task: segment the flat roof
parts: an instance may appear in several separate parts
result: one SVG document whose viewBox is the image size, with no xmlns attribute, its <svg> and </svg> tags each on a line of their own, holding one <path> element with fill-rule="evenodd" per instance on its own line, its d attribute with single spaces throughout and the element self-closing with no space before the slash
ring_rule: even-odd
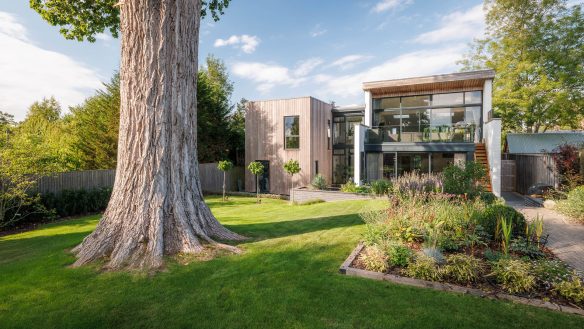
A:
<svg viewBox="0 0 584 329">
<path fill-rule="evenodd" d="M 472 71 L 455 73 L 434 75 L 417 77 L 394 79 L 377 81 L 365 82 L 363 84 L 363 90 L 369 90 L 379 88 L 404 86 L 420 84 L 435 83 L 468 80 L 482 80 L 493 79 L 495 76 L 495 70 L 479 70 L 477 71 Z"/>
<path fill-rule="evenodd" d="M 364 111 L 365 109 L 365 105 L 363 104 L 359 105 L 354 105 L 340 106 L 336 106 L 331 110 L 338 112 L 351 112 Z"/>
<path fill-rule="evenodd" d="M 577 146 L 584 145 L 584 131 L 553 131 L 555 132 L 535 133 L 530 134 L 524 133 L 509 133 L 506 137 L 506 148 L 508 153 L 513 154 L 533 154 L 550 153 L 558 146 L 566 143 Z"/>
</svg>

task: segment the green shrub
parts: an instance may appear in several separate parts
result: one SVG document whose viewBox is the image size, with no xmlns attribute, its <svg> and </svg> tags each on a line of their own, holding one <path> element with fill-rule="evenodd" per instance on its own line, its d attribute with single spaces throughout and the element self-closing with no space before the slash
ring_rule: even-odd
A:
<svg viewBox="0 0 584 329">
<path fill-rule="evenodd" d="M 530 257 L 528 258 L 534 259 L 541 258 L 545 256 L 544 252 L 540 249 L 536 243 L 532 242 L 528 243 L 528 241 L 524 238 L 517 238 L 512 241 L 510 245 L 510 250 L 520 255 Z"/>
<path fill-rule="evenodd" d="M 443 177 L 444 191 L 448 193 L 461 195 L 466 194 L 473 198 L 483 192 L 484 188 L 478 184 L 486 175 L 486 169 L 482 164 L 471 161 L 467 161 L 464 165 L 450 164 L 442 172 Z"/>
<path fill-rule="evenodd" d="M 422 253 L 418 253 L 415 257 L 414 261 L 410 263 L 404 271 L 404 273 L 408 276 L 415 278 L 432 281 L 438 281 L 442 279 L 442 271 L 438 266 L 434 258 L 427 256 Z"/>
<path fill-rule="evenodd" d="M 400 243 L 396 242 L 387 243 L 384 249 L 388 257 L 388 261 L 391 266 L 405 267 L 409 264 L 411 259 L 413 255 L 411 249 L 404 245 Z"/>
<path fill-rule="evenodd" d="M 531 291 L 535 285 L 535 277 L 529 273 L 531 268 L 529 263 L 521 260 L 506 258 L 502 258 L 492 264 L 492 271 L 491 275 L 495 277 L 498 283 L 507 291 L 511 293 L 519 293 Z"/>
<path fill-rule="evenodd" d="M 317 174 L 313 179 L 311 184 L 313 188 L 320 190 L 323 190 L 327 188 L 327 184 L 326 180 L 324 176 L 320 174 Z"/>
<path fill-rule="evenodd" d="M 484 230 L 491 239 L 499 239 L 496 235 L 497 223 L 501 218 L 505 218 L 508 222 L 510 220 L 512 224 L 512 232 L 514 237 L 524 236 L 524 230 L 526 222 L 525 217 L 520 212 L 509 206 L 497 204 L 493 204 L 486 207 L 477 218 L 477 222 L 482 226 Z"/>
<path fill-rule="evenodd" d="M 366 194 L 370 194 L 371 192 L 371 187 L 367 185 L 362 185 L 360 186 L 356 186 L 355 191 L 355 193 Z"/>
<path fill-rule="evenodd" d="M 82 190 L 64 190 L 55 194 L 50 193 L 42 196 L 41 199 L 44 206 L 48 209 L 54 209 L 59 217 L 64 217 L 88 214 L 103 211 L 107 206 L 111 195 L 112 189 L 110 188 L 100 188 L 102 189 Z"/>
<path fill-rule="evenodd" d="M 366 246 L 359 256 L 359 260 L 367 270 L 372 271 L 379 272 L 383 272 L 387 271 L 388 267 L 388 261 L 387 257 L 382 249 L 377 246 Z"/>
<path fill-rule="evenodd" d="M 443 271 L 445 276 L 459 283 L 470 283 L 478 280 L 483 272 L 484 267 L 480 259 L 464 254 L 455 254 L 449 256 L 446 258 L 447 264 L 444 266 Z"/>
<path fill-rule="evenodd" d="M 502 258 L 503 254 L 499 251 L 490 249 L 491 248 L 487 248 L 486 250 L 485 248 L 483 255 L 488 261 L 495 262 Z"/>
<path fill-rule="evenodd" d="M 584 221 L 584 186 L 580 186 L 568 192 L 566 200 L 560 200 L 557 204 L 556 209 L 562 213 L 575 219 L 582 221 Z"/>
<path fill-rule="evenodd" d="M 388 193 L 391 187 L 391 182 L 386 180 L 375 180 L 370 183 L 371 191 L 371 193 L 380 196 L 384 195 Z"/>
<path fill-rule="evenodd" d="M 555 259 L 550 260 L 546 259 L 539 259 L 532 262 L 532 272 L 535 276 L 538 282 L 548 288 L 560 282 L 567 280 L 571 277 L 571 271 L 562 261 Z"/>
<path fill-rule="evenodd" d="M 584 302 L 584 285 L 581 278 L 578 275 L 574 274 L 570 280 L 565 280 L 555 285 L 554 292 L 567 299 L 577 303 Z"/>
<path fill-rule="evenodd" d="M 341 192 L 350 193 L 356 193 L 357 187 L 357 186 L 354 181 L 350 180 L 343 184 L 342 184 L 340 188 Z"/>
</svg>

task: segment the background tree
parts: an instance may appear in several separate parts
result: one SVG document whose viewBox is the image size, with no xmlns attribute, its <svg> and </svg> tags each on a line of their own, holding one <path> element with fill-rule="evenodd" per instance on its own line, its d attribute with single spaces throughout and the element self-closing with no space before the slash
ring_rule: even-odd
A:
<svg viewBox="0 0 584 329">
<path fill-rule="evenodd" d="M 95 95 L 87 99 L 82 105 L 71 108 L 70 121 L 70 129 L 73 136 L 72 146 L 76 151 L 81 169 L 87 170 L 100 169 L 112 169 L 116 167 L 120 109 L 120 82 L 119 75 L 117 72 L 109 83 L 104 83 L 104 89 L 97 91 Z"/>
<path fill-rule="evenodd" d="M 218 243 L 215 239 L 241 239 L 242 237 L 224 228 L 211 213 L 203 198 L 199 177 L 197 154 L 197 84 L 199 27 L 201 16 L 210 13 L 216 20 L 230 1 L 226 0 L 124 0 L 81 1 L 61 0 L 31 0 L 31 5 L 49 24 L 61 26 L 61 32 L 68 38 L 93 41 L 95 34 L 108 29 L 115 37 L 119 29 L 122 37 L 121 48 L 120 87 L 121 93 L 120 124 L 116 178 L 108 207 L 94 232 L 89 235 L 73 251 L 77 258 L 74 267 L 100 259 L 106 259 L 105 267 L 113 269 L 126 268 L 160 268 L 165 255 L 201 252 L 206 244 L 224 248 L 237 252 L 237 248 Z"/>
<path fill-rule="evenodd" d="M 226 175 L 227 171 L 229 171 L 233 168 L 233 164 L 231 161 L 227 160 L 223 160 L 218 163 L 218 169 L 222 171 L 223 171 L 223 189 L 222 200 L 226 202 Z"/>
<path fill-rule="evenodd" d="M 198 151 L 199 161 L 205 163 L 215 162 L 225 158 L 229 155 L 230 143 L 230 135 L 229 116 L 232 109 L 230 102 L 230 98 L 233 91 L 233 85 L 229 78 L 225 64 L 219 59 L 209 54 L 206 60 L 206 65 L 200 68 L 198 75 L 197 89 L 198 97 L 198 123 Z"/>
<path fill-rule="evenodd" d="M 493 100 L 495 114 L 501 117 L 506 131 L 529 132 L 542 132 L 554 127 L 577 128 L 584 112 L 584 67 L 581 62 L 584 57 L 584 22 L 580 5 L 567 8 L 565 0 L 486 0 L 485 4 L 487 28 L 485 38 L 475 41 L 472 51 L 461 61 L 464 70 L 488 68 L 496 70 L 497 77 L 494 81 Z"/>
<path fill-rule="evenodd" d="M 291 159 L 290 160 L 285 163 L 284 163 L 283 167 L 286 173 L 288 173 L 291 177 L 292 193 L 292 201 L 294 201 L 294 182 L 293 178 L 295 174 L 298 174 L 301 170 L 298 160 Z"/>
<path fill-rule="evenodd" d="M 67 129 L 67 124 L 61 117 L 61 108 L 58 102 L 53 98 L 48 98 L 31 105 L 24 120 L 13 128 L 6 151 L 5 156 L 11 158 L 13 162 L 18 162 L 17 168 L 24 174 L 44 174 L 75 170 L 79 168 L 78 159 L 74 151 L 70 148 L 71 136 Z"/>
<path fill-rule="evenodd" d="M 229 119 L 230 134 L 231 134 L 229 143 L 230 147 L 230 158 L 234 160 L 237 165 L 244 165 L 245 153 L 244 155 L 245 147 L 245 115 L 247 107 L 248 99 L 242 98 L 237 104 Z"/>
<path fill-rule="evenodd" d="M 248 170 L 254 175 L 255 175 L 256 181 L 256 197 L 257 203 L 261 203 L 260 196 L 259 177 L 262 173 L 263 175 L 264 167 L 261 162 L 255 161 L 251 162 L 250 162 L 248 166 Z"/>
</svg>

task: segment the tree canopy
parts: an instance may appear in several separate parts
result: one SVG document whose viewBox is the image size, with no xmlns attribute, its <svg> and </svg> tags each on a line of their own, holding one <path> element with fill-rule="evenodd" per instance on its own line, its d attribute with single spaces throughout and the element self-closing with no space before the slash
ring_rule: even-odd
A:
<svg viewBox="0 0 584 329">
<path fill-rule="evenodd" d="M 485 38 L 476 40 L 472 50 L 462 62 L 465 70 L 489 68 L 498 72 L 494 83 L 493 102 L 496 115 L 502 117 L 505 130 L 521 132 L 541 132 L 555 127 L 570 128 L 577 128 L 584 113 L 584 67 L 581 62 L 584 57 L 584 21 L 581 6 L 567 7 L 565 0 L 485 0 L 487 31 Z"/>
<path fill-rule="evenodd" d="M 74 39 L 80 41 L 86 40 L 94 43 L 96 34 L 103 33 L 107 30 L 113 37 L 118 37 L 120 29 L 120 21 L 119 0 L 30 0 L 30 7 L 39 13 L 43 19 L 53 26 L 61 26 L 60 32 L 68 39 Z M 231 0 L 202 0 L 201 18 L 210 15 L 216 22 L 229 4 Z"/>
</svg>

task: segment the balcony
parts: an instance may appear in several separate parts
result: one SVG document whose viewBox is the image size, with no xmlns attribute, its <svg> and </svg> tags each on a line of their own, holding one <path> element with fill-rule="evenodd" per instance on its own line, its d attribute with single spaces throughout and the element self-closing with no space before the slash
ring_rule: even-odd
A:
<svg viewBox="0 0 584 329">
<path fill-rule="evenodd" d="M 475 125 L 469 125 L 462 124 L 450 126 L 446 125 L 426 127 L 413 132 L 404 131 L 397 126 L 372 127 L 366 130 L 365 139 L 365 144 L 371 144 L 394 143 L 398 142 L 405 143 L 428 143 L 432 142 L 447 143 L 474 143 L 480 141 L 480 135 Z"/>
</svg>

